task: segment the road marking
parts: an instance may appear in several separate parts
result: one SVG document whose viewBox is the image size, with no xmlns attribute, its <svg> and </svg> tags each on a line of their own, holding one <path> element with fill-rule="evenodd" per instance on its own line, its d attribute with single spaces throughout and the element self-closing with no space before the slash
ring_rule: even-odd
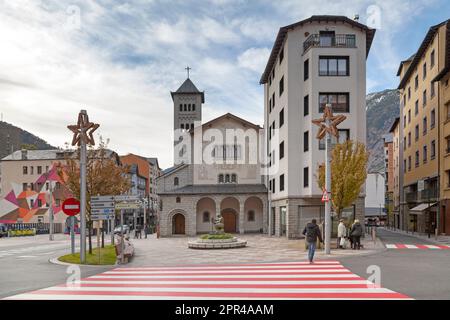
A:
<svg viewBox="0 0 450 320">
<path fill-rule="evenodd" d="M 420 249 L 445 250 L 450 250 L 450 246 L 446 245 L 436 245 L 418 244 L 387 244 L 385 245 L 387 249 Z"/>
<path fill-rule="evenodd" d="M 339 263 L 333 262 L 323 262 L 312 265 L 304 263 L 280 263 L 221 265 L 204 265 L 188 266 L 164 267 L 134 268 L 119 268 L 86 278 L 80 280 L 79 284 L 71 285 L 64 284 L 5 298 L 14 300 L 21 299 L 111 300 L 118 299 L 138 300 L 147 299 L 187 299 L 191 300 L 206 299 L 328 299 L 411 299 L 406 296 L 388 289 L 379 287 L 348 270 Z"/>
</svg>

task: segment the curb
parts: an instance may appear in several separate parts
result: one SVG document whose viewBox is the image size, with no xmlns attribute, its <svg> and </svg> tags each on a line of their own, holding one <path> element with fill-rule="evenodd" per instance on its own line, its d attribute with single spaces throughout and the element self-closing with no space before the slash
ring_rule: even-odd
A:
<svg viewBox="0 0 450 320">
<path fill-rule="evenodd" d="M 90 267 L 115 267 L 119 265 L 120 264 L 108 265 L 96 265 L 80 264 L 76 264 L 64 262 L 58 260 L 59 257 L 49 258 L 49 263 L 66 266 L 78 266 L 85 267 L 83 266 Z"/>
</svg>

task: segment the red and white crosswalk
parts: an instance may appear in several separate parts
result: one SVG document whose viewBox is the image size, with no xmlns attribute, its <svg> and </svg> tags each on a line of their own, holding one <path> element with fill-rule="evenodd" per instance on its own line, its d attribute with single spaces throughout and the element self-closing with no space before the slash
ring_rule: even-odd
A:
<svg viewBox="0 0 450 320">
<path fill-rule="evenodd" d="M 416 244 L 386 244 L 386 248 L 391 249 L 425 249 L 444 250 L 450 250 L 450 246 L 446 245 L 436 245 Z"/>
<path fill-rule="evenodd" d="M 65 284 L 13 296 L 6 299 L 38 299 L 91 300 L 131 300 L 154 299 L 162 300 L 171 299 L 179 300 L 214 299 L 330 299 L 409 299 L 404 295 L 387 289 L 381 288 L 351 272 L 337 261 L 319 261 L 312 265 L 304 262 L 224 265 L 198 265 L 167 267 L 159 267 L 117 268 L 97 275 L 82 279 L 77 285 Z"/>
</svg>

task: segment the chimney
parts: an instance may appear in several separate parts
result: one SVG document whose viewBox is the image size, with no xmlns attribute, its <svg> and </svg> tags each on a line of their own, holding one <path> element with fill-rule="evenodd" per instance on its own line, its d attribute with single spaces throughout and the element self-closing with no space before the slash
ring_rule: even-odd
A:
<svg viewBox="0 0 450 320">
<path fill-rule="evenodd" d="M 23 160 L 27 160 L 28 158 L 28 150 L 26 149 L 22 149 L 21 152 L 21 159 Z"/>
<path fill-rule="evenodd" d="M 360 19 L 359 14 L 355 14 L 353 20 L 355 21 L 359 21 L 359 17 Z"/>
</svg>

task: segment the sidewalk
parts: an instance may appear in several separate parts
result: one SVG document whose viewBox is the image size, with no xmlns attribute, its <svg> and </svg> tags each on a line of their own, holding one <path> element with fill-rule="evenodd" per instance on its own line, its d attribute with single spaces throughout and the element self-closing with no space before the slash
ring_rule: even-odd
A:
<svg viewBox="0 0 450 320">
<path fill-rule="evenodd" d="M 436 240 L 436 235 L 430 235 L 430 238 L 428 238 L 428 234 L 419 233 L 415 232 L 407 232 L 403 230 L 398 229 L 384 228 L 387 231 L 393 232 L 395 233 L 407 235 L 413 237 L 427 241 L 437 244 L 442 245 L 450 245 L 450 236 L 447 236 L 439 235 Z"/>
</svg>

